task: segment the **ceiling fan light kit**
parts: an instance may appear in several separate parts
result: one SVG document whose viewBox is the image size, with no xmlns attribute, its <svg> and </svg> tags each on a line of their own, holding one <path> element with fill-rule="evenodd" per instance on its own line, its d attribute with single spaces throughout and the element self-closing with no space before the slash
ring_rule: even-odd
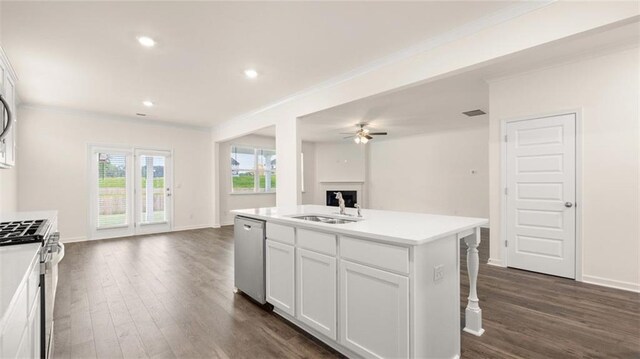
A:
<svg viewBox="0 0 640 359">
<path fill-rule="evenodd" d="M 355 135 L 351 136 L 345 137 L 345 139 L 352 138 L 356 144 L 365 144 L 374 138 L 371 136 L 382 135 L 387 135 L 387 132 L 370 132 L 370 130 L 364 127 L 368 124 L 364 123 L 361 123 L 357 125 L 360 128 L 356 131 Z"/>
</svg>

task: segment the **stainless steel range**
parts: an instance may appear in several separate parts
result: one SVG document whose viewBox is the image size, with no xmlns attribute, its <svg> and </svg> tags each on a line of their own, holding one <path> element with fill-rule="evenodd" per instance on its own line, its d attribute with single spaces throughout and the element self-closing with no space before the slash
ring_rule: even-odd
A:
<svg viewBox="0 0 640 359">
<path fill-rule="evenodd" d="M 50 225 L 47 220 L 22 220 L 18 221 L 9 221 L 0 223 L 0 246 L 21 244 L 28 243 L 42 242 L 50 229 Z"/>
<path fill-rule="evenodd" d="M 57 271 L 54 262 L 57 253 L 64 248 L 59 242 L 59 233 L 52 231 L 52 223 L 48 220 L 43 219 L 39 220 L 27 220 L 9 221 L 0 223 L 0 246 L 15 245 L 30 243 L 41 243 L 40 254 L 40 275 L 41 321 L 41 348 L 40 352 L 43 358 L 49 358 L 53 351 L 52 343 L 53 333 L 53 312 Z"/>
</svg>

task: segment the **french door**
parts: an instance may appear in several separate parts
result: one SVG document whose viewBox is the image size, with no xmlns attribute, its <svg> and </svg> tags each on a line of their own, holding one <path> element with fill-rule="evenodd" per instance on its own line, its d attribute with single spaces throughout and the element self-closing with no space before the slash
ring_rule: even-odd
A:
<svg viewBox="0 0 640 359">
<path fill-rule="evenodd" d="M 171 174 L 171 153 L 168 151 L 147 150 L 139 149 L 135 151 L 135 183 L 136 233 L 141 234 L 147 233 L 166 232 L 171 230 L 172 191 Z"/>
<path fill-rule="evenodd" d="M 172 227 L 172 160 L 170 151 L 166 151 L 126 148 L 92 146 L 89 152 L 90 170 L 90 239 L 98 239 L 170 231 Z"/>
</svg>

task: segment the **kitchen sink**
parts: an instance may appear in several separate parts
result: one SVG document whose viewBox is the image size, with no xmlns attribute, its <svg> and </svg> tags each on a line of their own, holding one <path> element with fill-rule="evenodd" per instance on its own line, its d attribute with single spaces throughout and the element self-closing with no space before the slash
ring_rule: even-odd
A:
<svg viewBox="0 0 640 359">
<path fill-rule="evenodd" d="M 346 219 L 342 218 L 338 218 L 316 215 L 307 215 L 303 216 L 296 216 L 292 217 L 292 218 L 310 221 L 331 224 L 345 224 L 350 223 L 357 222 L 357 220 Z"/>
</svg>

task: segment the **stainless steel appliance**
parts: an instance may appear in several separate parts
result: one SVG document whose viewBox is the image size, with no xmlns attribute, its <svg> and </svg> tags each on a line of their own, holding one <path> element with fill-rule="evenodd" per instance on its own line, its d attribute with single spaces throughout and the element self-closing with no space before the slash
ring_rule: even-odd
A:
<svg viewBox="0 0 640 359">
<path fill-rule="evenodd" d="M 59 232 L 53 232 L 44 240 L 41 252 L 41 276 L 40 280 L 41 286 L 41 351 L 43 359 L 52 357 L 53 349 L 53 315 L 57 277 L 57 266 L 58 256 L 63 247 L 59 242 Z"/>
<path fill-rule="evenodd" d="M 1 115 L 0 126 L 0 142 L 3 142 L 4 138 L 9 134 L 9 131 L 12 125 L 12 113 L 9 105 L 6 101 L 4 97 L 0 94 L 0 111 Z"/>
<path fill-rule="evenodd" d="M 0 223 L 0 246 L 13 245 L 42 242 L 47 237 L 50 230 L 50 223 L 46 220 L 18 220 L 14 221 L 9 221 Z"/>
<path fill-rule="evenodd" d="M 234 219 L 234 280 L 236 289 L 243 292 L 261 304 L 266 304 L 265 293 L 265 222 L 259 220 L 238 216 Z"/>
<path fill-rule="evenodd" d="M 40 254 L 40 272 L 41 318 L 40 333 L 41 347 L 40 351 L 42 358 L 50 358 L 53 350 L 52 344 L 53 342 L 53 311 L 55 296 L 55 290 L 57 279 L 57 262 L 60 258 L 59 254 L 64 249 L 63 245 L 59 243 L 59 234 L 53 231 L 53 225 L 47 220 L 42 219 L 38 220 L 21 220 L 4 222 L 0 223 L 0 246 L 11 245 L 16 245 L 28 243 L 41 243 Z"/>
</svg>

